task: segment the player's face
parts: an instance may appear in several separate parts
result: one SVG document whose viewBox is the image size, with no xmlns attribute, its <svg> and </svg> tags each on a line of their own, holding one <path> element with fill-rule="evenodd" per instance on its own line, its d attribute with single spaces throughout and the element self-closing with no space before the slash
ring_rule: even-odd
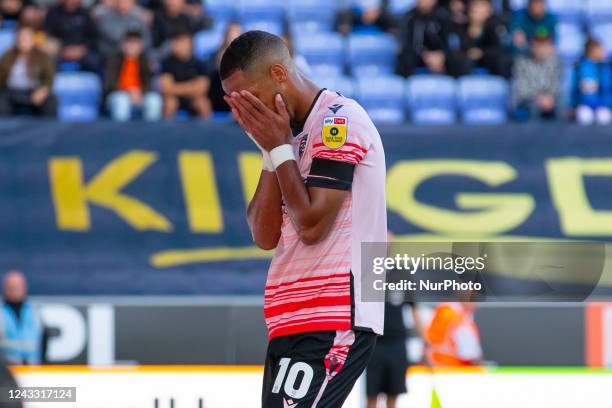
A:
<svg viewBox="0 0 612 408">
<path fill-rule="evenodd" d="M 245 90 L 250 92 L 264 103 L 267 107 L 273 111 L 276 111 L 274 100 L 275 95 L 282 92 L 277 83 L 270 78 L 249 78 L 243 70 L 237 70 L 222 82 L 222 86 L 225 93 L 229 95 L 234 92 L 239 92 Z"/>
</svg>

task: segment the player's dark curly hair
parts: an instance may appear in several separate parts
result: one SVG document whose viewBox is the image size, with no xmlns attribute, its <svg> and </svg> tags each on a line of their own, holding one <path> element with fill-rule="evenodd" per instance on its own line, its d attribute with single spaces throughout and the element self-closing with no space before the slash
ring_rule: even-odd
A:
<svg viewBox="0 0 612 408">
<path fill-rule="evenodd" d="M 237 70 L 241 70 L 246 71 L 265 56 L 280 53 L 288 55 L 288 49 L 285 43 L 280 37 L 264 31 L 253 30 L 242 34 L 232 41 L 225 51 L 220 62 L 219 73 L 221 80 L 228 78 L 231 74 Z"/>
</svg>

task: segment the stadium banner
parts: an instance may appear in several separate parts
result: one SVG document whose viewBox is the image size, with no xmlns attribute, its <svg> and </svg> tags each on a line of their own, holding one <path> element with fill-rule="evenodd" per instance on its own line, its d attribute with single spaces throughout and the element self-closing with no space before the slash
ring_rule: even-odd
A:
<svg viewBox="0 0 612 408">
<path fill-rule="evenodd" d="M 28 276 L 33 294 L 260 294 L 271 253 L 254 248 L 244 217 L 245 208 L 256 186 L 260 168 L 260 154 L 238 126 L 228 123 L 187 122 L 66 124 L 16 119 L 0 122 L 0 271 L 20 267 Z M 609 128 L 582 128 L 564 124 L 527 124 L 489 127 L 437 127 L 385 126 L 380 128 L 386 152 L 388 173 L 387 190 L 390 227 L 400 241 L 511 240 L 577 240 L 608 241 L 612 235 L 612 141 Z"/>
</svg>

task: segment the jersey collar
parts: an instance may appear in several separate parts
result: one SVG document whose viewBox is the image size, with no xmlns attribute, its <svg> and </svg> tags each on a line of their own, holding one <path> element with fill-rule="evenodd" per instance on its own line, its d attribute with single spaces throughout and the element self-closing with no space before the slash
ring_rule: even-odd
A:
<svg viewBox="0 0 612 408">
<path fill-rule="evenodd" d="M 304 127 L 316 105 L 320 98 L 322 94 L 327 88 L 322 88 L 318 92 L 310 106 L 302 122 L 293 122 L 290 124 L 292 132 L 294 137 L 298 135 L 303 131 Z"/>
</svg>

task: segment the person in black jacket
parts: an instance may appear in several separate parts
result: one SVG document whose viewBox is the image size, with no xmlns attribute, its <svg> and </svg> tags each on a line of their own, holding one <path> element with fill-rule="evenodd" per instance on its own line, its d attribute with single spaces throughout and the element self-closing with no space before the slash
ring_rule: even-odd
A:
<svg viewBox="0 0 612 408">
<path fill-rule="evenodd" d="M 154 16 L 152 33 L 153 39 L 153 45 L 157 51 L 157 58 L 160 60 L 170 55 L 170 43 L 172 38 L 180 32 L 187 31 L 192 35 L 199 31 L 210 27 L 212 23 L 209 18 L 205 18 L 203 15 L 195 16 L 188 13 L 187 4 L 185 0 L 163 0 L 163 6 L 160 10 L 156 11 Z"/>
<path fill-rule="evenodd" d="M 414 74 L 418 68 L 437 74 L 446 74 L 457 76 L 464 74 L 465 70 L 462 59 L 457 60 L 451 51 L 452 45 L 449 41 L 452 31 L 452 23 L 450 14 L 447 9 L 437 6 L 437 0 L 418 0 L 416 7 L 408 12 L 399 22 L 401 49 L 397 62 L 396 69 L 397 73 L 404 76 L 408 76 Z"/>
<path fill-rule="evenodd" d="M 53 48 L 58 48 L 57 58 L 59 63 L 72 63 L 76 64 L 79 70 L 91 71 L 97 72 L 99 68 L 99 60 L 95 49 L 96 45 L 97 35 L 96 27 L 87 10 L 81 4 L 81 0 L 63 0 L 48 10 L 45 22 L 45 30 L 50 37 L 49 41 L 55 43 Z"/>
<path fill-rule="evenodd" d="M 461 44 L 460 51 L 465 57 L 470 68 L 486 68 L 491 74 L 499 75 L 510 78 L 512 69 L 512 59 L 510 54 L 505 51 L 503 44 L 503 36 L 507 35 L 507 29 L 501 20 L 494 14 L 490 0 L 471 0 L 468 9 L 468 20 L 466 24 L 458 25 L 457 30 Z"/>
</svg>

